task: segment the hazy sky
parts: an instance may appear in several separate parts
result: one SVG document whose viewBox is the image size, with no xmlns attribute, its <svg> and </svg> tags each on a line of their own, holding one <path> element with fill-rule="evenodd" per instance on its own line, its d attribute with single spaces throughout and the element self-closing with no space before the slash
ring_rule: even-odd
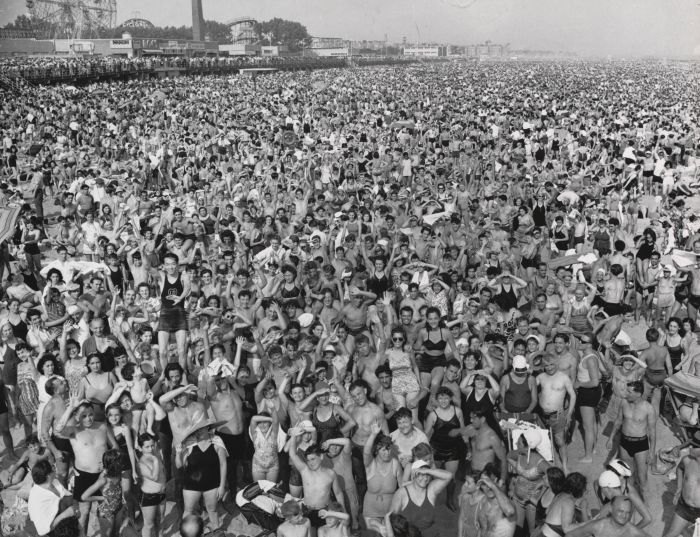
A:
<svg viewBox="0 0 700 537">
<path fill-rule="evenodd" d="M 501 43 L 509 42 L 513 48 L 527 48 L 574 51 L 584 54 L 643 55 L 700 55 L 700 0 L 202 0 L 205 18 L 223 22 L 244 15 L 260 20 L 279 17 L 298 21 L 305 25 L 311 35 L 355 39 L 383 39 L 386 33 L 390 42 L 399 42 L 405 36 L 409 42 L 444 42 L 452 44 L 470 44 L 488 40 Z M 131 17 L 137 12 L 157 25 L 191 25 L 190 0 L 118 0 L 118 23 Z M 0 26 L 12 20 L 16 15 L 25 11 L 25 0 L 0 0 Z"/>
</svg>

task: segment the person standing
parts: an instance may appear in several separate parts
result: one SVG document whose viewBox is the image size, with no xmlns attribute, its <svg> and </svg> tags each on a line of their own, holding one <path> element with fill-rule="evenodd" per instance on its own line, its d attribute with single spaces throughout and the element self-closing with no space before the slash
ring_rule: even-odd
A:
<svg viewBox="0 0 700 537">
<path fill-rule="evenodd" d="M 81 528 L 87 532 L 91 502 L 81 500 L 83 495 L 100 477 L 102 465 L 102 458 L 107 449 L 118 449 L 118 445 L 111 428 L 108 424 L 95 421 L 95 413 L 91 402 L 72 399 L 56 428 L 56 432 L 70 438 L 71 445 L 75 456 L 74 468 L 76 472 L 73 491 L 73 496 L 79 503 Z M 66 425 L 67 421 L 75 414 L 75 425 Z"/>
<path fill-rule="evenodd" d="M 353 420 L 357 423 L 357 427 L 351 438 L 352 442 L 352 455 L 353 473 L 356 479 L 359 501 L 362 503 L 367 486 L 363 454 L 365 445 L 372 432 L 371 428 L 373 423 L 379 424 L 384 434 L 389 434 L 388 426 L 382 408 L 368 400 L 369 386 L 364 380 L 358 379 L 351 384 L 349 391 L 352 398 L 352 404 L 348 407 L 348 411 Z"/>
<path fill-rule="evenodd" d="M 393 497 L 390 512 L 403 515 L 409 522 L 419 530 L 424 537 L 435 535 L 434 528 L 436 517 L 435 509 L 437 497 L 447 486 L 452 478 L 449 471 L 437 469 L 431 469 L 429 463 L 422 460 L 416 460 L 411 467 L 411 481 L 397 490 Z"/>
<path fill-rule="evenodd" d="M 539 402 L 540 414 L 545 425 L 551 428 L 554 438 L 554 442 L 564 470 L 566 471 L 568 461 L 565 437 L 576 403 L 576 392 L 568 375 L 558 369 L 557 364 L 553 357 L 548 355 L 543 360 L 544 372 L 537 376 L 537 384 L 541 389 L 539 396 Z M 566 404 L 566 395 L 569 395 L 568 408 Z"/>
<path fill-rule="evenodd" d="M 237 485 L 237 468 L 244 458 L 246 451 L 245 426 L 243 416 L 243 403 L 238 393 L 230 383 L 235 377 L 223 374 L 221 368 L 215 376 L 210 376 L 208 372 L 209 367 L 205 367 L 202 378 L 202 386 L 205 391 L 214 418 L 225 423 L 217 431 L 217 435 L 221 438 L 228 454 L 227 467 L 227 480 L 230 493 L 235 496 Z M 211 352 L 215 361 L 220 362 L 224 360 L 225 352 L 223 345 L 219 344 L 214 345 L 210 351 L 207 346 L 209 338 L 205 338 L 205 361 L 209 362 L 209 353 Z"/>
<path fill-rule="evenodd" d="M 217 511 L 218 504 L 224 497 L 226 490 L 227 460 L 227 453 L 223 442 L 220 437 L 213 433 L 217 426 L 224 425 L 220 422 L 214 422 L 203 417 L 184 431 L 182 435 L 183 439 L 176 449 L 175 461 L 177 468 L 182 468 L 185 476 L 182 490 L 184 507 L 183 516 L 193 513 L 202 499 L 209 518 L 209 525 L 212 531 L 219 528 L 219 519 Z"/>
<path fill-rule="evenodd" d="M 620 445 L 620 452 L 621 458 L 630 464 L 634 463 L 640 492 L 644 495 L 648 476 L 648 468 L 651 463 L 656 452 L 656 422 L 657 416 L 655 408 L 642 397 L 644 392 L 644 385 L 642 381 L 629 382 L 626 400 L 623 400 L 608 443 L 609 449 L 618 430 L 621 430 Z"/>
<path fill-rule="evenodd" d="M 576 404 L 579 410 L 583 429 L 584 451 L 584 457 L 580 462 L 585 464 L 592 463 L 592 456 L 598 431 L 596 411 L 601 398 L 599 355 L 593 349 L 592 344 L 593 338 L 592 334 L 586 333 L 579 336 L 581 346 L 579 350 L 581 357 L 578 363 L 576 374 L 576 380 L 574 385 L 577 390 Z"/>
<path fill-rule="evenodd" d="M 164 272 L 161 276 L 160 293 L 161 303 L 160 318 L 158 328 L 158 343 L 161 366 L 164 370 L 168 360 L 168 350 L 170 334 L 174 333 L 176 337 L 179 363 L 182 368 L 186 367 L 187 346 L 188 316 L 184 303 L 190 293 L 190 283 L 186 272 L 178 272 L 179 258 L 174 254 L 169 252 L 164 255 Z"/>
<path fill-rule="evenodd" d="M 529 368 L 529 364 L 524 355 L 515 355 L 512 361 L 513 370 L 500 379 L 501 411 L 508 413 L 531 413 L 537 405 L 537 387 L 535 378 L 528 374 Z"/>
</svg>

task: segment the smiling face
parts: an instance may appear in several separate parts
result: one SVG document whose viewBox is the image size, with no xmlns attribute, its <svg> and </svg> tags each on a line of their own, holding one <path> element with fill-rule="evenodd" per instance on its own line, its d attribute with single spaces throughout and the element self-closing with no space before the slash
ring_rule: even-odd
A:
<svg viewBox="0 0 700 537">
<path fill-rule="evenodd" d="M 121 421 L 121 411 L 117 408 L 111 408 L 107 415 L 107 419 L 110 425 L 115 426 L 119 425 Z"/>
</svg>

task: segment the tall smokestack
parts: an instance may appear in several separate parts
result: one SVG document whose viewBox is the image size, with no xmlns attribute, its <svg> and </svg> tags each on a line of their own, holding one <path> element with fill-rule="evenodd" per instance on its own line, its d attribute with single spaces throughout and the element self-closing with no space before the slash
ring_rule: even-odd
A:
<svg viewBox="0 0 700 537">
<path fill-rule="evenodd" d="M 202 0 L 192 0 L 192 13 L 193 35 L 193 41 L 203 41 L 203 34 L 204 24 L 202 4 Z"/>
</svg>

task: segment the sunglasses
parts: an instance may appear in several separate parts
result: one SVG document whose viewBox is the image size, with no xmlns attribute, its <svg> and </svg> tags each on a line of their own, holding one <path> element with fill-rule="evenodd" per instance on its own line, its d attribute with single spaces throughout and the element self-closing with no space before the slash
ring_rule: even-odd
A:
<svg viewBox="0 0 700 537">
<path fill-rule="evenodd" d="M 393 339 L 392 337 L 392 341 L 396 342 L 400 342 L 404 341 L 404 338 L 403 337 L 399 337 L 399 338 L 394 337 Z"/>
</svg>

